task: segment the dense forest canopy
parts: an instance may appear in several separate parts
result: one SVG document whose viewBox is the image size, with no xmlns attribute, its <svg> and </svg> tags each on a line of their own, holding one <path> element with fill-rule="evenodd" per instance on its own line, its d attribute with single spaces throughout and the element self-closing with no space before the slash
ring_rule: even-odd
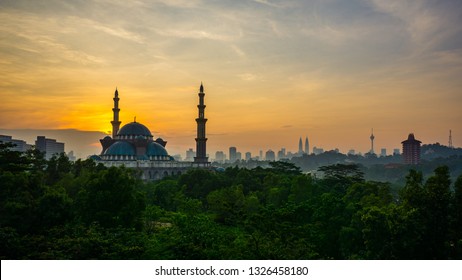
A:
<svg viewBox="0 0 462 280">
<path fill-rule="evenodd" d="M 183 175 L 154 182 L 144 182 L 138 179 L 137 170 L 122 168 L 107 168 L 90 160 L 69 161 L 64 154 L 45 160 L 42 154 L 34 150 L 24 153 L 9 151 L 9 145 L 0 143 L 0 254 L 2 259 L 462 259 L 462 175 L 452 182 L 448 166 L 437 166 L 430 177 L 424 178 L 420 171 L 409 170 L 400 189 L 396 191 L 387 183 L 366 180 L 358 165 L 340 164 L 321 167 L 322 179 L 304 174 L 292 163 L 274 162 L 267 168 L 258 167 L 251 169 L 229 167 L 220 172 L 200 169 L 191 170 Z"/>
</svg>

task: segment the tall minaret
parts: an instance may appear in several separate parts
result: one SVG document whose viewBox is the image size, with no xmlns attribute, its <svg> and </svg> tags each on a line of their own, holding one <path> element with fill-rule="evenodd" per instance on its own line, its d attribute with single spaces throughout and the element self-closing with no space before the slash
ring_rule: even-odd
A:
<svg viewBox="0 0 462 280">
<path fill-rule="evenodd" d="M 118 91 L 116 87 L 115 94 L 115 95 L 113 99 L 114 101 L 113 115 L 113 121 L 111 121 L 112 127 L 112 138 L 114 139 L 117 135 L 121 123 L 119 120 L 119 113 L 120 109 L 118 107 L 119 98 L 118 95 Z"/>
<path fill-rule="evenodd" d="M 305 142 L 305 154 L 309 154 L 309 144 L 308 137 L 306 137 Z"/>
<path fill-rule="evenodd" d="M 370 152 L 371 154 L 375 154 L 374 149 L 374 141 L 375 137 L 373 133 L 373 129 L 372 129 L 370 138 L 371 142 L 371 148 Z"/>
<path fill-rule="evenodd" d="M 208 163 L 208 158 L 206 155 L 206 140 L 207 142 L 206 133 L 206 124 L 207 120 L 204 115 L 204 111 L 206 106 L 204 103 L 204 95 L 205 97 L 204 88 L 201 82 L 200 91 L 198 94 L 199 98 L 198 113 L 199 113 L 198 118 L 196 118 L 197 125 L 197 129 L 196 148 L 196 157 L 194 157 L 194 162 L 199 163 Z"/>
</svg>

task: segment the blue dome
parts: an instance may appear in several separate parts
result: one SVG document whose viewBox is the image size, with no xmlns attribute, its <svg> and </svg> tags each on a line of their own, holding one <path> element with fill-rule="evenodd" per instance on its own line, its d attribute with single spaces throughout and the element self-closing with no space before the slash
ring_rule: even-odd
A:
<svg viewBox="0 0 462 280">
<path fill-rule="evenodd" d="M 145 126 L 139 123 L 135 122 L 131 122 L 123 126 L 119 131 L 117 135 L 120 136 L 147 136 L 152 137 L 152 135 L 149 129 Z"/>
<path fill-rule="evenodd" d="M 128 142 L 122 141 L 118 141 L 110 146 L 105 152 L 104 155 L 134 155 L 136 154 L 134 146 Z"/>
<path fill-rule="evenodd" d="M 166 149 L 159 144 L 155 142 L 152 142 L 148 144 L 146 155 L 149 156 L 168 156 Z"/>
<path fill-rule="evenodd" d="M 101 157 L 97 155 L 92 155 L 87 158 L 94 160 L 95 161 L 100 161 L 101 159 Z"/>
</svg>

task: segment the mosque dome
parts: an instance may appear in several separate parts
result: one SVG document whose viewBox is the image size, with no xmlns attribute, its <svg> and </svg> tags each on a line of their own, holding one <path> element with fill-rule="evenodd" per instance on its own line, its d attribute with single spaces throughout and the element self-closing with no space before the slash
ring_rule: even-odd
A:
<svg viewBox="0 0 462 280">
<path fill-rule="evenodd" d="M 95 161 L 100 161 L 101 159 L 101 157 L 97 155 L 92 155 L 87 158 L 94 160 Z"/>
<path fill-rule="evenodd" d="M 104 155 L 136 155 L 135 148 L 133 145 L 128 142 L 124 141 L 118 141 L 110 146 L 104 153 Z"/>
<path fill-rule="evenodd" d="M 168 156 L 166 149 L 159 144 L 155 142 L 151 142 L 147 147 L 147 153 L 146 151 L 147 156 Z"/>
<path fill-rule="evenodd" d="M 147 127 L 140 123 L 136 122 L 132 122 L 125 125 L 119 130 L 117 135 L 120 136 L 143 136 L 152 137 L 152 135 L 150 131 Z"/>
</svg>

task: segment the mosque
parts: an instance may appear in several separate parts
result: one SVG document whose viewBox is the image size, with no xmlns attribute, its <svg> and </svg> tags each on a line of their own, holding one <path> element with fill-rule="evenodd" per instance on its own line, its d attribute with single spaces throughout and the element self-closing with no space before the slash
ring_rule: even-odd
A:
<svg viewBox="0 0 462 280">
<path fill-rule="evenodd" d="M 93 156 L 92 158 L 108 167 L 115 166 L 123 166 L 139 170 L 141 178 L 148 181 L 158 180 L 168 176 L 180 175 L 188 170 L 192 168 L 210 168 L 210 163 L 206 155 L 206 140 L 205 125 L 207 120 L 204 113 L 205 109 L 204 98 L 205 94 L 202 82 L 199 91 L 199 103 L 198 107 L 199 115 L 196 119 L 197 124 L 196 155 L 193 162 L 183 162 L 175 161 L 173 157 L 169 155 L 165 147 L 167 142 L 160 138 L 155 139 L 150 130 L 144 125 L 135 120 L 125 125 L 120 128 L 121 122 L 119 119 L 119 98 L 117 88 L 115 91 L 114 97 L 113 120 L 111 121 L 112 127 L 112 136 L 107 136 L 100 140 L 102 147 L 102 153 L 98 156 Z"/>
</svg>

